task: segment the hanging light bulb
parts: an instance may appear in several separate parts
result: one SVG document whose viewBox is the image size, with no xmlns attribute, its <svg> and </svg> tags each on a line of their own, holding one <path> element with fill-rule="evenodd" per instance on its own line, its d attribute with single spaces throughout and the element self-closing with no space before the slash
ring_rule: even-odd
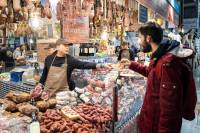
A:
<svg viewBox="0 0 200 133">
<path fill-rule="evenodd" d="M 101 39 L 103 40 L 107 40 L 109 38 L 109 34 L 105 31 L 101 34 Z"/>
<path fill-rule="evenodd" d="M 42 29 L 43 25 L 43 20 L 42 22 L 41 18 L 37 17 L 32 17 L 34 18 L 30 18 L 29 21 L 29 25 L 33 31 L 37 31 Z"/>
<path fill-rule="evenodd" d="M 31 11 L 29 21 L 29 25 L 33 31 L 38 31 L 42 29 L 44 22 L 43 24 L 43 19 L 41 17 L 41 13 L 40 15 L 41 9 L 39 8 L 35 8 Z"/>
</svg>

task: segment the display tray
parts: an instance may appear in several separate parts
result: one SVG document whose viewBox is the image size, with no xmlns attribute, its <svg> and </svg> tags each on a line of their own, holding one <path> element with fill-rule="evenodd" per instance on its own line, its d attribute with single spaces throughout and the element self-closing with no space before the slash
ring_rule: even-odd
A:
<svg viewBox="0 0 200 133">
<path fill-rule="evenodd" d="M 8 92 L 12 90 L 13 91 L 20 91 L 30 93 L 30 92 L 34 87 L 35 86 L 26 85 L 22 83 L 18 83 L 9 81 L 0 81 L 0 98 L 3 98 Z"/>
<path fill-rule="evenodd" d="M 35 86 L 37 82 L 37 81 L 33 79 L 28 79 L 30 80 L 26 80 L 21 83 L 28 85 L 33 86 Z"/>
<path fill-rule="evenodd" d="M 121 73 L 120 76 L 123 77 L 134 77 L 136 75 L 132 74 L 125 74 Z"/>
<path fill-rule="evenodd" d="M 111 108 L 114 104 L 113 103 L 113 88 L 116 84 L 116 80 L 117 76 L 122 77 L 123 84 L 121 88 L 118 93 L 118 107 L 119 107 L 117 112 L 118 116 L 118 120 L 115 124 L 115 129 L 116 133 L 122 131 L 137 115 L 142 105 L 145 89 L 145 79 L 136 73 L 132 73 L 126 72 L 124 76 L 128 76 L 127 78 L 123 78 L 123 76 L 119 75 L 119 71 L 110 71 L 104 70 L 100 71 L 82 70 L 75 70 L 72 76 L 76 83 L 76 84 L 83 83 L 79 88 L 75 88 L 75 92 L 71 91 L 67 96 L 63 91 L 63 95 L 58 96 L 56 100 L 62 99 L 58 102 L 56 106 L 58 110 L 60 108 L 59 104 L 63 104 L 62 98 L 71 100 L 64 100 L 70 102 L 65 104 L 71 107 L 77 111 L 80 115 L 84 117 L 90 121 L 91 116 L 95 118 L 96 125 L 92 125 L 94 129 L 98 128 L 99 122 L 103 121 L 108 119 L 106 113 L 104 118 L 100 118 L 102 116 L 94 117 L 95 111 L 98 114 L 101 113 L 103 108 L 107 107 Z M 34 86 L 21 83 L 8 82 L 4 81 L 0 81 L 0 98 L 3 98 L 10 90 L 15 91 L 20 91 L 29 93 Z M 81 127 L 80 123 L 82 123 L 82 120 L 77 123 Z M 88 85 L 83 88 L 81 86 L 85 84 Z M 107 130 L 111 127 L 106 125 Z M 96 107 L 91 106 L 91 104 L 96 105 Z M 40 125 L 45 125 L 44 122 Z M 71 104 L 75 102 L 77 104 Z M 55 109 L 53 112 L 57 110 Z M 96 111 L 93 110 L 97 109 Z M 82 104 L 87 104 L 85 105 Z M 45 118 L 48 119 L 50 118 Z"/>
</svg>

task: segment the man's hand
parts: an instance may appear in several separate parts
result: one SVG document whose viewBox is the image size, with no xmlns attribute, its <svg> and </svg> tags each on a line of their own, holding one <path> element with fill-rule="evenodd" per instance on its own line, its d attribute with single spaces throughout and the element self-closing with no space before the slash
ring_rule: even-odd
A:
<svg viewBox="0 0 200 133">
<path fill-rule="evenodd" d="M 31 92 L 31 96 L 35 98 L 37 98 L 41 96 L 43 89 L 42 88 L 42 84 L 38 84 Z"/>
<path fill-rule="evenodd" d="M 113 64 L 104 64 L 103 67 L 104 68 L 110 69 L 109 70 L 113 68 L 112 65 Z"/>
<path fill-rule="evenodd" d="M 145 60 L 145 53 L 144 52 L 141 52 L 137 53 L 137 55 L 140 61 L 141 60 Z"/>
<path fill-rule="evenodd" d="M 42 99 L 46 101 L 50 98 L 50 92 L 46 91 L 43 91 L 41 96 L 41 100 Z"/>
</svg>

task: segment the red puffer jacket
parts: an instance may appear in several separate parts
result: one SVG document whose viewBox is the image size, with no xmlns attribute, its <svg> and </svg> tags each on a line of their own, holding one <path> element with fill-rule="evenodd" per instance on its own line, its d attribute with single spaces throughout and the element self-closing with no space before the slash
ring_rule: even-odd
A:
<svg viewBox="0 0 200 133">
<path fill-rule="evenodd" d="M 172 52 L 168 52 L 163 55 L 155 63 L 155 59 L 151 59 L 149 67 L 140 64 L 135 62 L 132 62 L 129 68 L 147 77 L 148 78 L 147 83 L 147 87 L 145 96 L 138 122 L 141 133 L 180 133 L 182 122 L 182 118 L 186 114 L 188 119 L 194 119 L 195 115 L 194 110 L 196 103 L 196 99 L 195 84 L 192 76 L 188 79 L 192 79 L 189 85 L 192 87 L 191 94 L 190 100 L 184 99 L 184 89 L 185 85 L 188 85 L 188 82 L 185 77 L 183 74 L 185 70 L 182 65 L 182 58 Z M 188 113 L 184 109 L 185 100 L 189 104 Z M 177 47 L 175 51 L 177 52 Z"/>
</svg>

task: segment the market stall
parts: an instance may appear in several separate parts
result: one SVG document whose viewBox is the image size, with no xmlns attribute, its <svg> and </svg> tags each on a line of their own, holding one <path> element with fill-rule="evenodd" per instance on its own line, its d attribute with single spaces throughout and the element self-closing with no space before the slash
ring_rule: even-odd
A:
<svg viewBox="0 0 200 133">
<path fill-rule="evenodd" d="M 74 72 L 74 78 L 78 76 L 86 77 L 82 80 L 86 83 L 83 88 L 76 87 L 74 91 L 68 91 L 57 93 L 55 99 L 51 99 L 47 101 L 36 100 L 36 104 L 30 104 L 31 98 L 29 93 L 23 93 L 24 89 L 18 91 L 8 88 L 11 90 L 6 90 L 5 97 L 1 99 L 1 116 L 3 115 L 5 116 L 0 118 L 2 124 L 5 119 L 8 120 L 7 125 L 0 125 L 2 130 L 3 129 L 11 131 L 11 126 L 16 129 L 20 126 L 15 127 L 12 125 L 12 121 L 15 117 L 21 121 L 23 117 L 30 116 L 26 118 L 30 121 L 27 125 L 27 132 L 31 121 L 28 118 L 31 116 L 31 112 L 33 111 L 37 112 L 37 117 L 40 123 L 40 127 L 42 132 L 53 131 L 58 131 L 62 132 L 66 131 L 70 132 L 71 131 L 81 132 L 85 131 L 92 132 L 107 132 L 112 131 L 112 111 L 117 111 L 112 109 L 113 103 L 113 89 L 116 85 L 115 82 L 118 76 L 118 71 L 114 70 L 110 71 L 107 70 L 97 71 L 92 70 L 88 71 L 84 70 L 84 72 L 79 70 Z M 122 72 L 120 77 L 122 84 L 118 92 L 118 120 L 115 124 L 115 131 L 119 131 L 128 130 L 127 125 L 136 115 L 139 111 L 142 104 L 142 100 L 145 92 L 144 87 L 145 81 L 144 77 L 141 76 L 128 70 Z M 21 115 L 13 117 L 9 117 L 12 115 L 17 113 L 16 112 L 20 113 Z"/>
</svg>

